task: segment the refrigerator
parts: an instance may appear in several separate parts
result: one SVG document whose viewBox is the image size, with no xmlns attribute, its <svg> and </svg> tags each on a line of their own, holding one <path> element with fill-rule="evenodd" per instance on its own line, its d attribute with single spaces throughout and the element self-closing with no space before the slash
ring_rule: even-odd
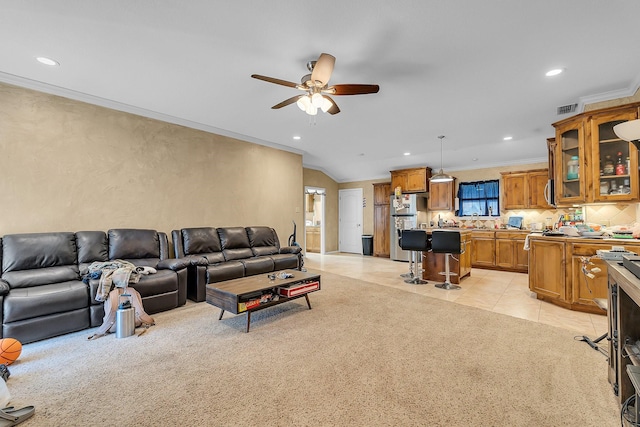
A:
<svg viewBox="0 0 640 427">
<path fill-rule="evenodd" d="M 410 261 L 411 251 L 402 250 L 399 245 L 399 238 L 402 229 L 412 229 L 417 228 L 418 204 L 418 198 L 416 194 L 403 194 L 399 197 L 391 196 L 390 201 L 391 206 L 390 211 L 390 259 L 398 261 Z"/>
</svg>

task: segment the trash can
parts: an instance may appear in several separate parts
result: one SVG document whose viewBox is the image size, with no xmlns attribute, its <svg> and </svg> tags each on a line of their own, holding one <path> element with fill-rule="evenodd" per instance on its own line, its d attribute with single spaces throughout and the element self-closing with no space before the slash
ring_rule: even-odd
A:
<svg viewBox="0 0 640 427">
<path fill-rule="evenodd" d="M 373 236 L 371 235 L 362 235 L 363 253 L 363 255 L 372 256 L 373 254 Z"/>
</svg>

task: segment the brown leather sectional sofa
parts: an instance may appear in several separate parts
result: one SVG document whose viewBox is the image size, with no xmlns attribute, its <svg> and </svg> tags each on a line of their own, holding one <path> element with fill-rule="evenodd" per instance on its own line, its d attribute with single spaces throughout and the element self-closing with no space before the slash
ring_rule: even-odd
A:
<svg viewBox="0 0 640 427">
<path fill-rule="evenodd" d="M 302 269 L 302 255 L 300 246 L 289 246 L 281 247 L 276 231 L 272 228 L 264 226 L 254 226 L 252 227 L 220 227 L 184 228 L 180 230 L 173 230 L 172 235 L 175 257 L 190 264 L 187 297 L 198 302 L 206 300 L 206 284 L 259 274 L 288 269 Z"/>
<path fill-rule="evenodd" d="M 0 292 L 2 336 L 15 338 L 23 343 L 27 343 L 100 325 L 104 316 L 103 303 L 95 301 L 98 280 L 92 280 L 87 284 L 81 280 L 93 261 L 105 262 L 118 259 L 128 261 L 137 266 L 154 267 L 158 273 L 142 276 L 138 283 L 130 285 L 141 294 L 145 312 L 154 313 L 177 307 L 186 303 L 187 277 L 187 261 L 170 259 L 167 234 L 153 230 L 131 229 L 112 229 L 106 233 L 102 231 L 59 232 L 4 235 L 0 240 L 0 262 L 2 266 L 0 273 Z"/>
</svg>

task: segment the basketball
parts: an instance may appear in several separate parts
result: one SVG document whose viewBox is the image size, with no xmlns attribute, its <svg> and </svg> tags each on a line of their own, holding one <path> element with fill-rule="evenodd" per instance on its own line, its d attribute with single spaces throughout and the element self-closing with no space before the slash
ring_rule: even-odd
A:
<svg viewBox="0 0 640 427">
<path fill-rule="evenodd" d="M 17 360 L 21 353 L 22 349 L 22 344 L 17 340 L 13 338 L 5 338 L 0 340 L 0 363 L 7 365 L 9 365 Z"/>
</svg>

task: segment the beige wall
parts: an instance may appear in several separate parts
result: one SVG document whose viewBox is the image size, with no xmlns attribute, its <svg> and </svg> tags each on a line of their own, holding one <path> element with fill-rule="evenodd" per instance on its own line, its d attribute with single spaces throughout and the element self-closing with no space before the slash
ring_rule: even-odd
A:
<svg viewBox="0 0 640 427">
<path fill-rule="evenodd" d="M 317 170 L 304 168 L 303 173 L 303 178 L 304 186 L 323 188 L 326 190 L 325 203 L 325 225 L 324 229 L 325 235 L 325 252 L 334 252 L 338 250 L 338 183 L 322 172 Z M 297 240 L 302 241 L 302 237 L 299 236 Z M 304 229 L 301 226 L 300 230 Z"/>
<path fill-rule="evenodd" d="M 9 85 L 0 84 L 0 218 L 0 235 L 27 232 L 102 230 L 119 227 L 156 229 L 170 233 L 172 229 L 199 226 L 234 226 L 267 225 L 275 228 L 283 245 L 292 231 L 292 219 L 299 224 L 303 221 L 303 184 L 302 159 L 300 155 L 242 141 Z"/>
<path fill-rule="evenodd" d="M 390 178 L 388 179 L 383 179 L 362 181 L 343 183 L 339 183 L 339 189 L 350 189 L 361 188 L 363 191 L 363 197 L 367 203 L 363 208 L 363 234 L 373 235 L 374 229 L 374 224 L 373 220 L 374 212 L 374 195 L 373 184 L 376 183 L 386 182 L 390 183 Z"/>
</svg>

